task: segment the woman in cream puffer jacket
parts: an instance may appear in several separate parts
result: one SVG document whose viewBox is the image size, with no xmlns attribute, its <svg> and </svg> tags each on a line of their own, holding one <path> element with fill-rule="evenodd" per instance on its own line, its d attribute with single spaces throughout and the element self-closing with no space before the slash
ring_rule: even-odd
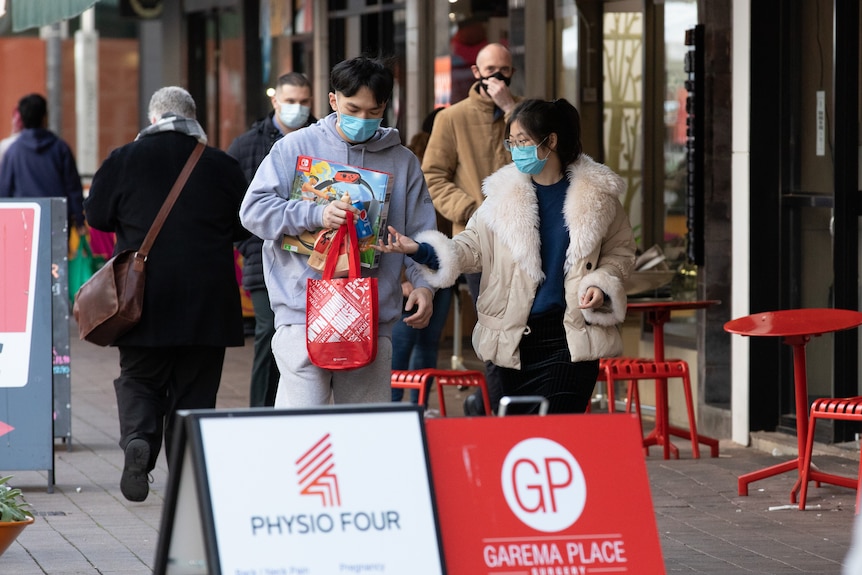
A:
<svg viewBox="0 0 862 575">
<path fill-rule="evenodd" d="M 451 239 L 435 231 L 420 232 L 414 241 L 390 229 L 389 243 L 377 249 L 409 254 L 423 266 L 430 284 L 440 287 L 452 285 L 461 273 L 482 272 L 473 344 L 478 356 L 503 368 L 503 395 L 541 395 L 549 399 L 549 412 L 584 412 L 598 376 L 598 358 L 617 356 L 623 351 L 619 326 L 625 318 L 627 302 L 624 283 L 635 262 L 635 244 L 629 220 L 620 202 L 626 187 L 621 177 L 581 152 L 579 119 L 576 109 L 565 101 L 525 100 L 513 112 L 505 133 L 514 161 L 487 178 L 482 185 L 486 199 L 468 223 L 465 230 Z"/>
</svg>

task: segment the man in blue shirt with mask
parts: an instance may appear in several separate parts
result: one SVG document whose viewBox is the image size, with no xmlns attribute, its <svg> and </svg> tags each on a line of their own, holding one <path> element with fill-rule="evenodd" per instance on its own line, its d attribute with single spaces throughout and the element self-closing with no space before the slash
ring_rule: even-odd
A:
<svg viewBox="0 0 862 575">
<path fill-rule="evenodd" d="M 275 400 L 275 407 L 305 407 L 335 404 L 386 402 L 390 401 L 391 349 L 391 330 L 396 321 L 402 321 L 401 268 L 406 265 L 406 275 L 415 287 L 405 306 L 412 314 L 402 320 L 412 327 L 425 328 L 431 316 L 433 291 L 415 263 L 401 254 L 385 254 L 375 269 L 362 269 L 363 275 L 378 277 L 378 351 L 375 361 L 362 368 L 346 371 L 329 371 L 312 365 L 306 351 L 306 286 L 308 278 L 319 278 L 320 274 L 308 265 L 308 256 L 283 249 L 281 240 L 284 235 L 295 236 L 322 228 L 336 229 L 345 223 L 347 210 L 358 214 L 358 208 L 338 199 L 321 206 L 314 202 L 289 199 L 298 157 L 303 156 L 390 173 L 393 181 L 386 222 L 417 232 L 436 228 L 435 211 L 416 156 L 403 146 L 397 129 L 381 127 L 382 117 L 391 98 L 394 82 L 393 70 L 381 60 L 365 57 L 341 61 L 331 71 L 329 101 L 333 113 L 304 129 L 287 134 L 275 144 L 256 172 L 241 206 L 240 218 L 246 228 L 264 240 L 262 252 L 265 279 L 275 317 L 276 332 L 271 344 L 281 375 Z"/>
</svg>

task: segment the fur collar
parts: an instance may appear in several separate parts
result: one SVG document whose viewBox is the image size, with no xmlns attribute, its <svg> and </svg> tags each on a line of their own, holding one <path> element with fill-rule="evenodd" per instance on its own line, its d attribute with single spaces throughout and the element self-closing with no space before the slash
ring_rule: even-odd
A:
<svg viewBox="0 0 862 575">
<path fill-rule="evenodd" d="M 529 176 L 518 171 L 514 164 L 508 164 L 483 181 L 483 192 L 486 198 L 477 213 L 499 240 L 510 250 L 517 265 L 536 281 L 543 281 L 540 253 L 536 246 L 540 246 L 538 207 L 536 193 Z M 569 232 L 570 240 L 566 261 L 566 270 L 570 269 L 574 262 L 589 255 L 599 246 L 615 216 L 615 206 L 625 192 L 625 181 L 605 165 L 596 162 L 583 153 L 577 161 L 568 166 L 566 171 L 570 182 L 564 206 L 564 219 Z"/>
</svg>

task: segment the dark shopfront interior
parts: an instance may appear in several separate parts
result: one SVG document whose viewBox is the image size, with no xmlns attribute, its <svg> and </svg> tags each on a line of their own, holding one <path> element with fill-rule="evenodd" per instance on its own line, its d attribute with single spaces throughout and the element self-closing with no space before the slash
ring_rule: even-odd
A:
<svg viewBox="0 0 862 575">
<path fill-rule="evenodd" d="M 752 2 L 751 113 L 751 312 L 800 307 L 830 307 L 859 310 L 859 123 L 860 9 L 858 1 L 816 2 Z M 763 338 L 752 338 L 750 376 L 750 429 L 795 429 L 791 348 Z M 849 330 L 814 339 L 809 345 L 809 381 L 820 381 L 809 388 L 809 403 L 818 397 L 842 397 L 859 395 L 859 330 Z M 817 441 L 838 442 L 853 440 L 858 428 L 845 422 L 835 422 L 834 429 L 819 425 Z"/>
</svg>

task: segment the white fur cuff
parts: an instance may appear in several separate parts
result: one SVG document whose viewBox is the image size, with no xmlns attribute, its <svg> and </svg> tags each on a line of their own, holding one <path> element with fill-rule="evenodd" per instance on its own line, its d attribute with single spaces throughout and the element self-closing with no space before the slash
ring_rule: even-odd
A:
<svg viewBox="0 0 862 575">
<path fill-rule="evenodd" d="M 434 270 L 424 265 L 420 265 L 421 272 L 430 285 L 438 289 L 448 287 L 455 283 L 461 272 L 452 240 L 442 233 L 436 230 L 426 230 L 416 235 L 414 239 L 417 243 L 425 243 L 430 245 L 434 250 L 438 260 L 438 269 Z"/>
<path fill-rule="evenodd" d="M 611 299 L 598 309 L 586 309 L 582 310 L 585 320 L 593 325 L 612 326 L 622 323 L 626 318 L 627 299 L 624 284 L 619 278 L 602 270 L 597 270 L 586 275 L 581 281 L 578 293 L 579 297 L 583 296 L 588 288 L 592 286 L 598 287 Z"/>
</svg>

